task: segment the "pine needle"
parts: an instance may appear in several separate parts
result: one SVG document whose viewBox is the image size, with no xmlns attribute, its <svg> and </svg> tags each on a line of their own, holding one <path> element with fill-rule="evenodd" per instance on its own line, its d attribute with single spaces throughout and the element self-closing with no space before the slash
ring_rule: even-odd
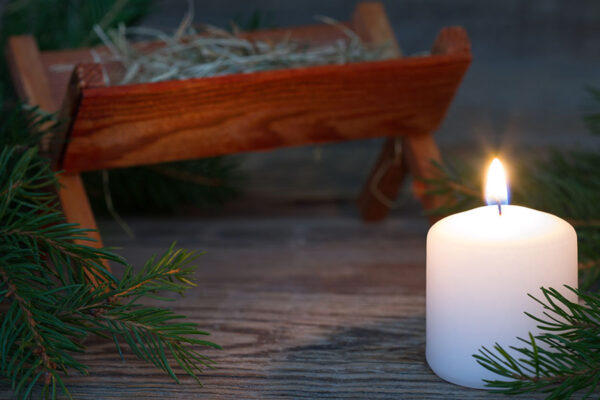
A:
<svg viewBox="0 0 600 400">
<path fill-rule="evenodd" d="M 62 377 L 74 371 L 87 375 L 87 366 L 79 360 L 79 354 L 86 352 L 85 341 L 90 335 L 115 341 L 117 354 L 129 350 L 141 359 L 151 363 L 176 381 L 182 372 L 197 380 L 204 369 L 213 367 L 213 362 L 199 351 L 202 347 L 221 348 L 203 337 L 209 334 L 192 322 L 166 308 L 141 304 L 144 298 L 172 301 L 166 293 L 181 294 L 195 285 L 193 281 L 195 254 L 172 246 L 161 256 L 152 258 L 138 271 L 117 255 L 105 249 L 100 249 L 75 242 L 87 239 L 88 230 L 66 222 L 63 213 L 57 209 L 58 201 L 54 189 L 58 184 L 47 160 L 39 156 L 35 139 L 45 135 L 54 125 L 46 123 L 51 116 L 18 106 L 13 117 L 7 116 L 0 123 L 6 134 L 0 136 L 0 299 L 4 310 L 0 315 L 0 374 L 10 382 L 17 398 L 27 400 L 39 385 L 43 397 L 53 399 L 63 396 L 70 397 Z M 123 276 L 119 278 L 104 269 L 105 261 L 124 266 Z M 93 286 L 90 276 L 95 277 L 100 286 Z M 7 126 L 6 121 L 21 121 Z M 30 132 L 31 141 L 23 132 Z M 20 138 L 13 130 L 19 128 Z"/>
</svg>

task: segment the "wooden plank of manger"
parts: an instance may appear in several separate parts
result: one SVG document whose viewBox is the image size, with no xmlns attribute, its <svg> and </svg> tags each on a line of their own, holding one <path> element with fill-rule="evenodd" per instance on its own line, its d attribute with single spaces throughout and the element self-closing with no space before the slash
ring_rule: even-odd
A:
<svg viewBox="0 0 600 400">
<path fill-rule="evenodd" d="M 470 61 L 470 54 L 459 47 L 448 46 L 447 52 L 432 56 L 271 71 L 206 78 L 120 86 L 105 86 L 100 64 L 82 64 L 76 70 L 77 104 L 61 167 L 68 171 L 81 171 L 131 166 L 291 146 L 384 136 L 428 134 L 437 128 Z"/>
</svg>

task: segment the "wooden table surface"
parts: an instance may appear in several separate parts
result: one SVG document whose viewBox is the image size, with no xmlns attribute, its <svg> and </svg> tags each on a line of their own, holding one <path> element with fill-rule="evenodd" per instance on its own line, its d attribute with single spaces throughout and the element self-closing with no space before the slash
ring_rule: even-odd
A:
<svg viewBox="0 0 600 400">
<path fill-rule="evenodd" d="M 127 239 L 113 222 L 100 223 L 107 246 L 121 246 L 120 252 L 137 265 L 177 240 L 179 246 L 208 251 L 199 261 L 198 286 L 173 305 L 177 311 L 186 314 L 212 333 L 212 339 L 223 346 L 223 351 L 207 350 L 206 354 L 218 362 L 218 368 L 202 376 L 203 388 L 185 376 L 179 386 L 158 370 L 129 356 L 122 362 L 111 343 L 99 341 L 89 343 L 89 353 L 82 358 L 90 367 L 91 376 L 71 376 L 66 381 L 76 399 L 118 399 L 130 397 L 141 399 L 268 399 L 273 398 L 320 399 L 507 399 L 481 390 L 470 390 L 446 383 L 433 374 L 425 362 L 425 309 L 424 286 L 426 221 L 422 218 L 396 218 L 377 225 L 365 225 L 351 215 L 307 218 L 176 220 L 131 220 L 137 238 Z M 1 386 L 0 398 L 12 398 L 7 386 Z"/>
</svg>

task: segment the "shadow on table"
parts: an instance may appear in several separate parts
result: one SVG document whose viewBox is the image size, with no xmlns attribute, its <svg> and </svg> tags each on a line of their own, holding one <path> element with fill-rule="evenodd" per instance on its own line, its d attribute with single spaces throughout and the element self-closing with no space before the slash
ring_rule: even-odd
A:
<svg viewBox="0 0 600 400">
<path fill-rule="evenodd" d="M 425 316 L 415 316 L 372 324 L 345 327 L 313 342 L 285 349 L 273 362 L 266 375 L 273 396 L 300 399 L 300 398 L 381 399 L 506 399 L 505 395 L 494 395 L 485 391 L 462 388 L 448 383 L 437 377 L 425 363 Z"/>
</svg>

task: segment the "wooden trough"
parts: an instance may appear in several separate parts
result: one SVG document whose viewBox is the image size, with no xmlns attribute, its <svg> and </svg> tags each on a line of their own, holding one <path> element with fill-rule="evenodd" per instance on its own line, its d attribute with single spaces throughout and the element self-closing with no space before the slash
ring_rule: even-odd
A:
<svg viewBox="0 0 600 400">
<path fill-rule="evenodd" d="M 440 32 L 429 55 L 403 58 L 382 5 L 378 3 L 359 3 L 348 25 L 366 42 L 378 44 L 389 43 L 396 58 L 380 61 L 279 70 L 226 76 L 120 86 L 105 86 L 100 65 L 94 63 L 90 49 L 40 52 L 33 38 L 29 36 L 10 37 L 8 43 L 8 57 L 15 86 L 23 99 L 48 111 L 59 111 L 66 122 L 65 129 L 43 146 L 52 156 L 56 169 L 65 171 L 60 178 L 62 186 L 59 195 L 67 220 L 89 228 L 97 227 L 78 173 L 83 171 L 124 167 L 292 146 L 376 137 L 389 137 L 359 200 L 362 216 L 366 221 L 384 218 L 389 209 L 389 200 L 395 198 L 406 170 L 415 177 L 415 192 L 427 210 L 440 205 L 440 199 L 426 195 L 422 178 L 432 177 L 431 161 L 440 161 L 440 155 L 432 135 L 439 126 L 471 60 L 470 43 L 465 31 L 459 27 L 445 28 Z M 252 32 L 245 36 L 255 39 L 276 39 L 288 34 L 293 39 L 318 43 L 339 39 L 344 35 L 335 27 L 323 25 Z M 94 51 L 102 54 L 106 49 L 98 46 Z M 100 235 L 96 235 L 97 245 L 101 246 Z"/>
</svg>

